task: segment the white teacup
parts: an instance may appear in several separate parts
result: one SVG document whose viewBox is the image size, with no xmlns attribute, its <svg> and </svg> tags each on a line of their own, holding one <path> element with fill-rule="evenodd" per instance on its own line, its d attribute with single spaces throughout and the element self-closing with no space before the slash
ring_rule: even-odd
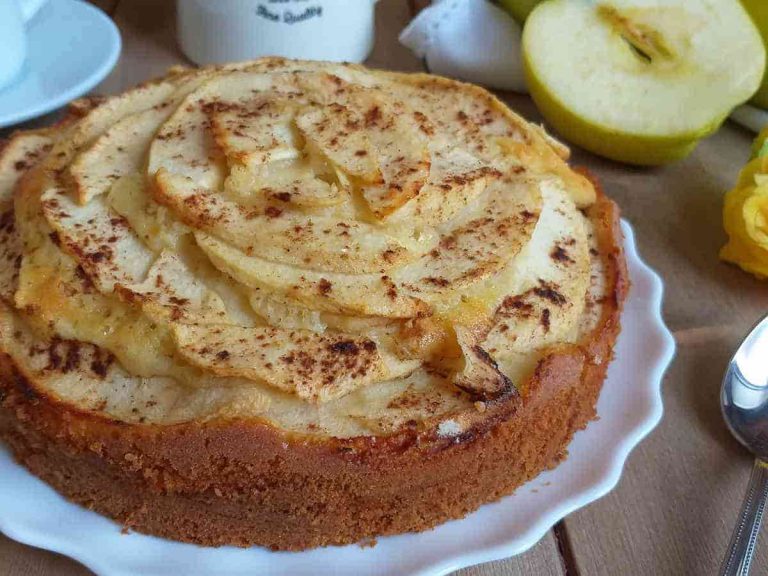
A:
<svg viewBox="0 0 768 576">
<path fill-rule="evenodd" d="M 374 9 L 376 0 L 178 0 L 177 15 L 179 42 L 182 50 L 195 63 L 204 64 L 243 60 L 270 55 L 304 59 L 359 62 L 365 59 L 372 49 L 374 36 Z"/>
<path fill-rule="evenodd" d="M 0 88 L 3 88 L 13 82 L 22 69 L 27 52 L 26 37 L 26 25 L 43 5 L 48 0 L 0 0 L 0 50 Z"/>
</svg>

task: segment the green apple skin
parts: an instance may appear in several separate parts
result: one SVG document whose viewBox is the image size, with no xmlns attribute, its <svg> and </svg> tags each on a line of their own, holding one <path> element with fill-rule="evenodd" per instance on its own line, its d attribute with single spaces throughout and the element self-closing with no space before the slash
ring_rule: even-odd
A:
<svg viewBox="0 0 768 576">
<path fill-rule="evenodd" d="M 768 0 L 741 0 L 742 4 L 752 18 L 761 35 L 763 41 L 768 49 Z M 764 75 L 760 89 L 758 91 L 752 99 L 751 102 L 764 109 L 768 109 L 768 70 Z"/>
<path fill-rule="evenodd" d="M 568 106 L 556 98 L 543 84 L 532 69 L 524 51 L 523 60 L 527 85 L 531 96 L 542 114 L 553 129 L 567 141 L 596 154 L 619 162 L 641 166 L 651 166 L 671 163 L 684 158 L 693 151 L 701 139 L 715 132 L 727 116 L 714 120 L 710 126 L 698 132 L 672 137 L 646 137 L 621 132 L 589 122 L 569 111 Z"/>
<path fill-rule="evenodd" d="M 523 24 L 530 13 L 542 0 L 500 0 L 500 4 L 519 24 Z"/>
<path fill-rule="evenodd" d="M 721 112 L 709 120 L 688 131 L 668 135 L 660 134 L 642 134 L 592 121 L 574 113 L 571 106 L 550 89 L 536 71 L 529 52 L 527 38 L 532 28 L 530 19 L 523 31 L 523 45 L 522 56 L 526 81 L 530 94 L 548 124 L 564 139 L 588 151 L 619 162 L 641 166 L 653 166 L 671 163 L 687 157 L 696 147 L 700 140 L 716 132 L 729 115 L 730 109 Z M 539 4 L 532 18 L 552 2 L 571 1 L 567 0 L 551 0 Z M 754 0 L 755 2 L 768 4 L 768 0 Z M 741 102 L 751 97 L 753 89 Z M 733 108 L 740 103 L 734 101 Z"/>
</svg>

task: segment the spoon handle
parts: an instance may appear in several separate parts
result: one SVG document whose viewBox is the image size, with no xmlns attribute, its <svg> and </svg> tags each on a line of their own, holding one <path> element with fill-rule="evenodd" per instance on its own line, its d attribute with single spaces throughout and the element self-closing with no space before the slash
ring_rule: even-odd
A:
<svg viewBox="0 0 768 576">
<path fill-rule="evenodd" d="M 768 496 L 768 464 L 760 459 L 756 459 L 740 514 L 738 523 L 732 535 L 728 552 L 721 567 L 720 576 L 745 576 L 749 573 L 750 565 L 761 526 L 762 518 Z"/>
</svg>

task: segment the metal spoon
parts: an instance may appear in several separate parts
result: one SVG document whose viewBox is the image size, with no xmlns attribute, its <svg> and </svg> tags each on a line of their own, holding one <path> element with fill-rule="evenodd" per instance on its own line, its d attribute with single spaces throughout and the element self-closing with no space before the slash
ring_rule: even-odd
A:
<svg viewBox="0 0 768 576">
<path fill-rule="evenodd" d="M 737 525 L 733 533 L 727 554 L 721 567 L 720 576 L 744 576 L 748 574 L 768 495 L 768 315 L 754 327 L 741 344 L 728 366 L 723 381 L 721 393 L 721 407 L 727 425 L 736 439 L 755 455 L 756 459 Z"/>
</svg>

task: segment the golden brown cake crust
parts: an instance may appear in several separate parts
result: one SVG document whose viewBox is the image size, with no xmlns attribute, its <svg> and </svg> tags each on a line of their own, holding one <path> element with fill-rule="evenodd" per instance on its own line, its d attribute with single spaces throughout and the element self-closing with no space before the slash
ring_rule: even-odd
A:
<svg viewBox="0 0 768 576">
<path fill-rule="evenodd" d="M 606 286 L 601 318 L 589 337 L 577 345 L 562 345 L 541 359 L 523 396 L 506 397 L 489 404 L 475 425 L 459 436 L 440 436 L 435 429 L 401 431 L 392 436 L 318 440 L 285 432 L 255 420 L 219 420 L 163 426 L 125 423 L 68 405 L 47 395 L 5 354 L 0 354 L 0 435 L 22 464 L 71 500 L 113 518 L 132 530 L 205 545 L 260 545 L 282 550 L 299 550 L 317 546 L 352 543 L 376 536 L 429 529 L 446 520 L 462 517 L 479 506 L 502 497 L 564 458 L 572 435 L 594 418 L 596 403 L 619 330 L 619 317 L 628 286 L 617 205 L 598 192 L 598 201 L 586 212 L 594 225 L 605 272 Z"/>
</svg>

